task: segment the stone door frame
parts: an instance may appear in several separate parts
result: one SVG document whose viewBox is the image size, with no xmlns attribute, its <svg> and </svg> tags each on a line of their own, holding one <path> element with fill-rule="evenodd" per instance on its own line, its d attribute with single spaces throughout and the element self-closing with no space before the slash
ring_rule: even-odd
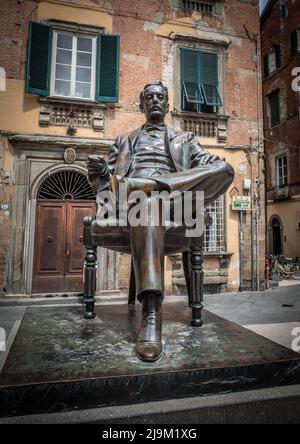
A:
<svg viewBox="0 0 300 444">
<path fill-rule="evenodd" d="M 8 274 L 8 294 L 15 294 L 27 296 L 32 296 L 32 290 L 36 212 L 38 190 L 45 179 L 51 174 L 56 172 L 70 170 L 85 174 L 87 173 L 85 163 L 89 154 L 95 153 L 95 146 L 78 146 L 76 161 L 70 165 L 64 162 L 64 151 L 70 146 L 62 146 L 31 143 L 27 141 L 14 144 L 15 158 L 14 170 L 15 182 L 15 190 L 12 202 L 12 223 L 10 257 L 10 264 Z M 117 291 L 117 279 L 116 266 L 105 272 L 106 264 L 116 264 L 118 259 L 117 254 L 101 249 L 98 253 L 99 262 L 98 273 L 98 293 L 109 291 Z M 109 144 L 100 144 L 97 154 L 107 154 Z"/>
</svg>

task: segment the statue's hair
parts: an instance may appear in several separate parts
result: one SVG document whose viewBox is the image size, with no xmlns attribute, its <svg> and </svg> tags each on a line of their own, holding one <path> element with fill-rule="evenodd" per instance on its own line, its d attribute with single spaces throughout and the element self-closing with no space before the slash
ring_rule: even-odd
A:
<svg viewBox="0 0 300 444">
<path fill-rule="evenodd" d="M 168 102 L 169 98 L 168 92 L 168 88 L 163 85 L 162 81 L 159 80 L 149 84 L 145 85 L 144 89 L 143 90 L 140 95 L 140 103 L 143 103 L 145 94 L 145 90 L 151 86 L 157 86 L 161 87 L 165 94 L 167 102 Z"/>
</svg>

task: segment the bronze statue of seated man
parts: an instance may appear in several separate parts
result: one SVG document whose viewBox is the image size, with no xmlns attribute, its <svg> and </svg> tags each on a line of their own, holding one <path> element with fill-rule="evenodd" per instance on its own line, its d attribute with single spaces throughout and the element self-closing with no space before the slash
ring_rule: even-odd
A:
<svg viewBox="0 0 300 444">
<path fill-rule="evenodd" d="M 165 125 L 165 117 L 169 110 L 168 91 L 160 80 L 145 86 L 140 96 L 140 110 L 146 115 L 146 122 L 142 127 L 130 133 L 119 137 L 111 148 L 107 162 L 102 156 L 90 156 L 88 162 L 89 180 L 96 195 L 109 188 L 118 196 L 120 184 L 126 184 L 129 191 L 141 190 L 146 193 L 147 198 L 144 204 L 149 210 L 149 224 L 129 227 L 128 233 L 135 277 L 137 298 L 142 304 L 142 322 L 136 345 L 136 354 L 139 359 L 148 362 L 156 362 L 163 355 L 162 334 L 162 303 L 164 296 L 164 263 L 166 227 L 161 224 L 151 224 L 151 207 L 153 191 L 184 192 L 189 191 L 195 194 L 198 190 L 204 192 L 204 207 L 214 201 L 228 189 L 234 178 L 234 169 L 222 159 L 203 150 L 191 132 L 176 133 Z"/>
</svg>

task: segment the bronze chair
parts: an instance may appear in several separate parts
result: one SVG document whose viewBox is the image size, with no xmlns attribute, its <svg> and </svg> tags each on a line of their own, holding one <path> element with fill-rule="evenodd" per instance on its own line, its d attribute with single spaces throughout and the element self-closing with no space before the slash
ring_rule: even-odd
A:
<svg viewBox="0 0 300 444">
<path fill-rule="evenodd" d="M 86 217 L 84 221 L 84 243 L 87 249 L 86 254 L 84 272 L 85 282 L 84 287 L 85 319 L 95 319 L 95 314 L 94 309 L 95 303 L 96 281 L 97 253 L 97 247 L 107 248 L 111 250 L 130 254 L 130 249 L 128 227 L 110 226 L 105 227 L 99 226 L 95 217 Z M 169 229 L 166 233 L 166 256 L 182 252 L 184 275 L 185 275 L 189 304 L 192 310 L 192 317 L 191 326 L 200 328 L 203 324 L 202 318 L 203 300 L 203 257 L 204 235 L 198 238 L 186 238 L 184 226 L 181 231 Z M 133 265 L 131 265 L 131 270 L 128 301 L 128 305 L 134 305 L 136 300 L 135 279 Z M 213 223 L 211 217 L 205 213 L 205 226 L 209 226 Z"/>
</svg>

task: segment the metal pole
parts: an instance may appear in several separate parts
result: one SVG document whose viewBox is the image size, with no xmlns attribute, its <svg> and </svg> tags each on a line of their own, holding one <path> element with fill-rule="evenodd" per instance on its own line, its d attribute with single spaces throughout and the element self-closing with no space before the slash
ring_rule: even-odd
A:
<svg viewBox="0 0 300 444">
<path fill-rule="evenodd" d="M 241 293 L 243 290 L 243 211 L 240 211 L 240 230 L 239 249 L 240 267 L 240 287 L 239 289 Z"/>
<path fill-rule="evenodd" d="M 250 213 L 251 217 L 251 265 L 251 291 L 254 291 L 255 287 L 254 276 L 254 227 L 253 206 L 253 167 L 252 162 L 251 155 L 248 151 L 247 154 L 247 158 L 250 166 L 251 180 L 251 191 L 250 189 L 251 197 L 251 209 Z"/>
<path fill-rule="evenodd" d="M 259 269 L 259 215 L 257 210 L 256 215 L 256 281 L 257 291 L 261 290 L 260 289 Z"/>
</svg>

